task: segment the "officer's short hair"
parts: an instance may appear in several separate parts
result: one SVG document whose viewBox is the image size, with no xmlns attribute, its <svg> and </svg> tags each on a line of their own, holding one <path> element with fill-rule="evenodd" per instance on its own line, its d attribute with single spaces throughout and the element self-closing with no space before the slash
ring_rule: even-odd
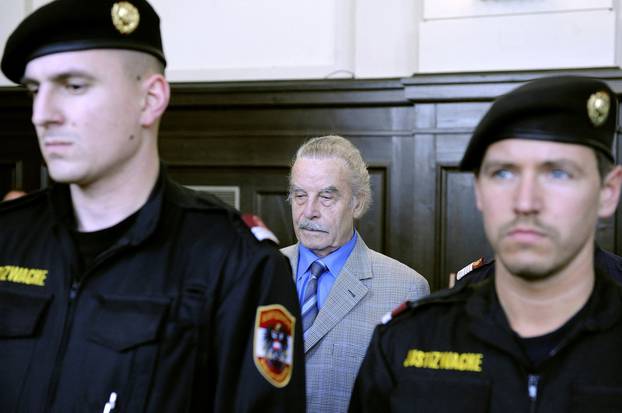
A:
<svg viewBox="0 0 622 413">
<path fill-rule="evenodd" d="M 160 21 L 156 12 L 146 0 L 117 1 L 113 0 L 55 0 L 36 10 L 22 21 L 8 38 L 0 66 L 6 77 L 16 83 L 20 83 L 25 71 L 26 66 L 30 60 L 54 53 L 95 49 L 115 49 L 134 50 L 154 56 L 160 63 L 162 68 L 167 64 L 163 50 L 160 29 Z"/>
<path fill-rule="evenodd" d="M 350 182 L 353 195 L 361 202 L 362 208 L 359 217 L 363 216 L 365 212 L 369 209 L 372 199 L 369 173 L 366 165 L 358 149 L 348 140 L 340 136 L 332 135 L 313 138 L 304 143 L 297 151 L 291 163 L 292 168 L 298 158 L 325 159 L 336 158 L 344 161 L 350 173 Z M 290 174 L 290 186 L 292 178 Z"/>
<path fill-rule="evenodd" d="M 487 149 L 492 144 L 501 140 L 513 138 L 567 143 L 584 145 L 592 148 L 606 159 L 613 163 L 612 145 L 617 128 L 618 110 L 618 100 L 616 94 L 602 80 L 577 76 L 559 76 L 538 79 L 525 84 L 498 98 L 476 127 L 460 164 L 460 169 L 478 172 Z"/>
</svg>

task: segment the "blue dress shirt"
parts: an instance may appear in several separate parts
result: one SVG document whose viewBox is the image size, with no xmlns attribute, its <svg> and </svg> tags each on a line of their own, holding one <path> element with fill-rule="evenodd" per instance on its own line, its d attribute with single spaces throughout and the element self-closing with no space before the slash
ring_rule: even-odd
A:
<svg viewBox="0 0 622 413">
<path fill-rule="evenodd" d="M 327 266 L 328 270 L 320 277 L 318 284 L 317 296 L 318 302 L 318 310 L 322 307 L 339 273 L 353 250 L 357 240 L 357 233 L 354 231 L 352 238 L 345 244 L 325 257 L 319 257 L 299 242 L 299 252 L 298 263 L 296 275 L 296 285 L 299 299 L 302 303 L 303 294 L 310 277 L 310 267 L 313 262 L 318 259 Z"/>
</svg>

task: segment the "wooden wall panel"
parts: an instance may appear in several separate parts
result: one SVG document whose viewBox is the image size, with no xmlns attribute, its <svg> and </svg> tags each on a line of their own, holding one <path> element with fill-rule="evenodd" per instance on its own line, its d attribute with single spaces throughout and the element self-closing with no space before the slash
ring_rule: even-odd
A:
<svg viewBox="0 0 622 413">
<path fill-rule="evenodd" d="M 23 181 L 22 177 L 23 173 L 23 162 L 14 160 L 4 161 L 0 160 L 0 194 L 4 194 L 14 188 L 21 188 L 23 185 Z"/>
<path fill-rule="evenodd" d="M 460 172 L 457 168 L 453 167 L 441 167 L 439 171 L 440 179 L 439 201 L 436 215 L 436 219 L 439 236 L 438 259 L 439 274 L 447 274 L 458 271 L 468 263 L 482 256 L 492 257 L 491 249 L 486 239 L 483 229 L 481 215 L 476 207 L 473 189 L 473 174 Z"/>
</svg>

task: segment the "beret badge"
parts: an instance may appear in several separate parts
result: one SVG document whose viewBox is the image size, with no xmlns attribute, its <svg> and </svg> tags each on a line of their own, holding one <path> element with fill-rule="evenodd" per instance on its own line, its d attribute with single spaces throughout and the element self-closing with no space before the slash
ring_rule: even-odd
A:
<svg viewBox="0 0 622 413">
<path fill-rule="evenodd" d="M 121 1 L 114 4 L 111 11 L 112 22 L 117 30 L 122 34 L 127 35 L 132 33 L 138 26 L 140 19 L 140 15 L 136 7 L 130 3 L 125 1 Z"/>
<path fill-rule="evenodd" d="M 587 103 L 587 109 L 589 118 L 594 126 L 597 127 L 603 124 L 606 120 L 608 116 L 610 108 L 610 97 L 606 92 L 602 91 L 598 91 L 590 96 Z"/>
</svg>

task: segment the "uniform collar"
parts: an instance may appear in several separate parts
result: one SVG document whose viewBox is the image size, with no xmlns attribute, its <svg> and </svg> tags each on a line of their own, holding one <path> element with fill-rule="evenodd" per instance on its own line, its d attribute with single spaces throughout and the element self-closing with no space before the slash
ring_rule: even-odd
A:
<svg viewBox="0 0 622 413">
<path fill-rule="evenodd" d="M 494 276 L 480 282 L 467 286 L 472 292 L 466 302 L 465 309 L 470 325 L 470 329 L 473 334 L 490 345 L 511 353 L 519 359 L 528 362 L 514 335 L 496 294 Z M 569 335 L 565 343 L 570 342 L 584 330 L 597 331 L 605 330 L 622 321 L 622 286 L 618 285 L 609 275 L 598 267 L 594 267 L 596 276 L 594 287 L 586 305 L 584 313 L 580 321 L 576 323 L 574 330 Z"/>
<path fill-rule="evenodd" d="M 123 244 L 137 245 L 146 239 L 155 229 L 160 218 L 165 190 L 171 184 L 165 169 L 164 165 L 161 164 L 158 178 L 146 202 L 138 211 L 135 222 L 123 238 L 119 242 Z M 62 184 L 56 183 L 52 185 L 49 194 L 49 198 L 56 226 L 69 230 L 75 228 L 75 217 L 68 184 Z"/>
</svg>

